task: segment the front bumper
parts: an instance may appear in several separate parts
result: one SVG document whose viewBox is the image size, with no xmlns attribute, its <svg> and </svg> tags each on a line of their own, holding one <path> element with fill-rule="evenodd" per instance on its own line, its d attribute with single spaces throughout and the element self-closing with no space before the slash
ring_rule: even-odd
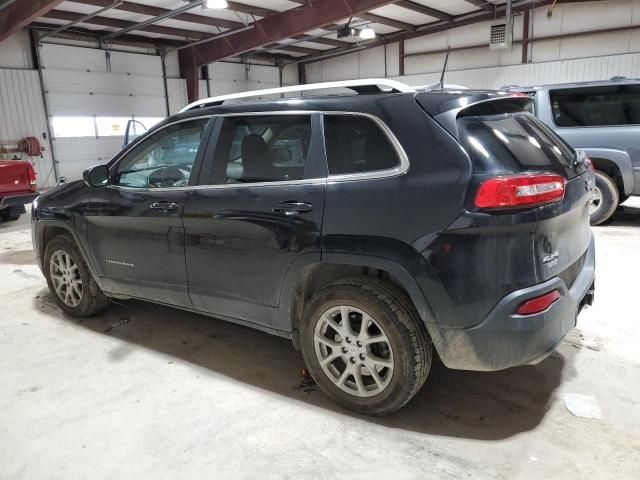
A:
<svg viewBox="0 0 640 480">
<path fill-rule="evenodd" d="M 6 208 L 19 205 L 23 206 L 26 204 L 32 203 L 40 194 L 36 192 L 25 194 L 1 197 L 0 201 L 0 209 Z"/>
<path fill-rule="evenodd" d="M 539 362 L 551 353 L 569 331 L 575 327 L 578 313 L 585 304 L 589 305 L 593 302 L 595 263 L 595 242 L 592 234 L 582 269 L 570 288 L 558 277 L 537 285 L 513 292 L 502 299 L 481 323 L 473 327 L 465 329 L 444 328 L 433 324 L 427 325 L 439 355 L 446 366 L 453 369 L 488 371 L 499 370 L 515 366 Z M 514 313 L 519 305 L 526 300 L 548 292 L 557 288 L 562 296 L 544 311 L 538 314 L 523 316 Z"/>
</svg>

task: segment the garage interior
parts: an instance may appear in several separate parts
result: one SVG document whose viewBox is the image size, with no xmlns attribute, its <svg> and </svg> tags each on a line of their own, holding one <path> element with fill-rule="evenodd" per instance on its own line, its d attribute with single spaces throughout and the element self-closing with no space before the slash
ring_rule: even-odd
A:
<svg viewBox="0 0 640 480">
<path fill-rule="evenodd" d="M 305 374 L 305 362 L 289 341 L 234 324 L 140 301 L 118 299 L 106 313 L 80 321 L 64 314 L 56 304 L 33 255 L 29 213 L 0 227 L 0 479 L 137 478 L 385 478 L 562 479 L 566 478 L 635 479 L 640 473 L 640 395 L 639 310 L 634 296 L 640 269 L 640 198 L 625 200 L 608 223 L 593 228 L 597 245 L 596 302 L 579 316 L 577 326 L 542 363 L 493 372 L 455 371 L 435 363 L 423 390 L 402 410 L 382 419 L 353 413 L 331 402 Z M 483 89 L 640 77 L 640 0 L 409 0 L 250 0 L 230 1 L 146 0 L 0 0 L 0 160 L 28 159 L 35 169 L 37 191 L 51 190 L 58 182 L 79 180 L 87 167 L 109 161 L 122 147 L 129 120 L 147 129 L 199 99 L 255 90 L 353 79 L 384 78 L 414 86 L 437 85 L 444 77 L 444 84 Z M 596 399 L 599 419 L 576 416 L 566 404 L 574 393 Z M 37 139 L 38 154 L 19 147 L 26 138 Z M 506 38 L 491 37 L 492 27 L 507 26 Z"/>
</svg>

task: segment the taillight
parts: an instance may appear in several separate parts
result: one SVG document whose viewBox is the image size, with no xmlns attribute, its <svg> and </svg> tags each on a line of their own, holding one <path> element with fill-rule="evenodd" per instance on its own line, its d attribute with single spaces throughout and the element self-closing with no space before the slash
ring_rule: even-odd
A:
<svg viewBox="0 0 640 480">
<path fill-rule="evenodd" d="M 521 304 L 516 311 L 517 314 L 524 315 L 529 315 L 539 313 L 545 310 L 560 298 L 560 293 L 557 289 L 526 301 Z"/>
<path fill-rule="evenodd" d="M 475 206 L 479 208 L 503 208 L 527 206 L 534 206 L 561 200 L 564 196 L 565 182 L 564 178 L 554 173 L 542 173 L 536 174 L 501 175 L 482 181 L 475 195 Z"/>
<path fill-rule="evenodd" d="M 36 190 L 36 175 L 34 170 L 32 166 L 30 164 L 27 168 L 29 180 L 30 182 L 30 191 L 35 192 Z"/>
</svg>

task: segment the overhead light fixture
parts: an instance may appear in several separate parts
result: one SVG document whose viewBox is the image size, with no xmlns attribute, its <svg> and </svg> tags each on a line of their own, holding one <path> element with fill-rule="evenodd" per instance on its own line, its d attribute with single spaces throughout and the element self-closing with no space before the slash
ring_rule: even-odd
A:
<svg viewBox="0 0 640 480">
<path fill-rule="evenodd" d="M 224 9 L 228 8 L 228 4 L 226 0 L 205 0 L 203 4 L 204 8 L 209 9 Z"/>
<path fill-rule="evenodd" d="M 358 35 L 361 40 L 370 40 L 376 38 L 376 33 L 373 29 L 369 27 L 365 27 L 359 31 L 359 35 Z"/>
</svg>

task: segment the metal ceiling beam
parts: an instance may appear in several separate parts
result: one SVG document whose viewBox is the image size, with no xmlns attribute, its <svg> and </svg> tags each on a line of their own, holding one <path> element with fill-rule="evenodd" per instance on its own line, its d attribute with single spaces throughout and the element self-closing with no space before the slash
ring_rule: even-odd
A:
<svg viewBox="0 0 640 480">
<path fill-rule="evenodd" d="M 8 38 L 40 17 L 60 4 L 64 0 L 33 0 L 29 1 L 17 1 L 0 10 L 0 42 Z"/>
<path fill-rule="evenodd" d="M 484 10 L 489 12 L 493 12 L 495 8 L 495 5 L 486 1 L 487 0 L 464 0 L 468 3 L 470 3 Z"/>
<path fill-rule="evenodd" d="M 165 35 L 169 35 L 187 39 L 187 38 L 196 39 L 204 38 L 207 34 L 203 32 L 194 31 L 154 25 L 149 25 L 140 29 L 142 31 Z M 102 16 L 95 16 L 86 21 L 86 23 L 114 28 L 123 29 L 136 24 L 133 22 Z M 44 18 L 59 19 L 57 20 L 76 21 L 84 15 L 73 12 L 58 10 L 53 10 L 43 15 Z"/>
<path fill-rule="evenodd" d="M 223 38 L 221 36 L 199 31 L 180 29 L 149 24 L 141 25 L 139 23 L 102 16 L 93 16 L 83 21 L 85 23 L 120 29 L 120 34 L 127 33 L 136 30 L 164 35 L 176 36 L 184 39 L 200 41 L 201 40 L 208 40 L 212 38 Z M 70 21 L 73 23 L 81 23 L 79 19 L 86 17 L 81 14 L 59 10 L 54 10 L 45 14 L 44 18 L 47 18 Z M 281 46 L 278 50 L 309 54 L 321 53 L 324 50 L 301 47 L 297 47 Z M 108 41 L 112 38 L 110 34 L 102 35 L 103 40 Z M 246 30 L 245 26 L 240 23 L 240 27 L 232 30 Z"/>
<path fill-rule="evenodd" d="M 177 47 L 186 43 L 172 39 L 147 37 L 138 35 L 127 34 L 120 37 L 114 42 L 114 45 L 118 44 L 129 45 L 133 44 L 140 45 L 153 45 L 157 47 Z M 94 39 L 99 39 L 99 32 L 78 26 L 74 26 L 64 31 L 60 32 L 54 35 L 63 38 L 69 38 L 90 37 Z M 36 30 L 53 31 L 60 25 L 50 23 L 34 22 L 29 27 Z"/>
<path fill-rule="evenodd" d="M 143 21 L 131 25 L 118 31 L 107 34 L 103 37 L 103 41 L 108 41 L 116 37 L 130 32 L 136 30 L 143 30 L 145 27 L 163 20 L 169 19 L 203 4 L 203 0 L 195 0 L 176 9 L 168 11 L 160 15 L 155 16 Z"/>
<path fill-rule="evenodd" d="M 207 25 L 217 27 L 232 29 L 242 27 L 242 23 L 238 21 L 233 21 L 189 13 L 181 13 L 172 18 L 176 20 Z M 116 9 L 134 13 L 154 17 L 159 16 L 171 11 L 171 10 L 144 4 L 140 4 L 126 1 Z M 88 4 L 96 6 L 105 6 L 111 2 L 111 0 L 77 0 L 79 3 Z"/>
<path fill-rule="evenodd" d="M 357 17 L 368 21 L 385 25 L 400 29 L 400 30 L 411 31 L 415 29 L 415 25 L 386 17 L 366 12 L 358 15 Z"/>
<path fill-rule="evenodd" d="M 401 0 L 395 2 L 396 5 L 409 10 L 439 19 L 440 20 L 451 22 L 455 16 L 452 15 L 428 6 L 408 0 Z"/>
<path fill-rule="evenodd" d="M 74 26 L 76 24 L 85 22 L 92 18 L 101 14 L 123 3 L 123 0 L 119 0 L 109 6 L 105 7 L 83 16 L 77 19 L 52 30 L 47 32 L 39 37 L 39 40 L 42 40 L 48 36 L 55 35 Z"/>
<path fill-rule="evenodd" d="M 384 35 L 377 39 L 361 43 L 364 47 L 368 49 L 403 40 L 420 37 L 463 26 L 493 20 L 496 14 L 504 13 L 505 9 L 505 4 L 496 6 L 495 12 L 493 9 L 489 12 L 483 10 L 479 10 L 465 14 L 455 16 L 453 21 L 449 22 L 443 21 L 439 21 L 419 26 L 412 32 L 396 32 Z M 530 9 L 548 6 L 550 0 L 521 0 L 513 3 L 512 13 L 519 13 L 524 11 Z M 325 52 L 322 52 L 316 55 L 302 58 L 295 62 L 306 64 L 321 60 Z M 343 48 L 331 50 L 333 57 L 344 55 L 356 50 L 354 48 Z M 579 3 L 591 1 L 607 1 L 605 0 L 557 0 L 557 3 Z M 362 50 L 358 46 L 357 50 Z"/>
<path fill-rule="evenodd" d="M 315 0 L 304 8 L 296 8 L 263 18 L 255 23 L 255 28 L 250 31 L 246 31 L 219 41 L 215 41 L 201 45 L 195 55 L 198 60 L 198 66 L 214 62 L 221 59 L 241 54 L 256 48 L 271 44 L 284 39 L 300 35 L 307 31 L 315 29 L 352 16 L 358 16 L 367 11 L 393 2 L 393 0 Z"/>
<path fill-rule="evenodd" d="M 269 16 L 257 21 L 254 29 L 229 36 L 223 39 L 213 40 L 191 48 L 185 49 L 180 52 L 180 65 L 182 74 L 187 80 L 188 99 L 192 101 L 197 98 L 198 89 L 197 78 L 197 71 L 200 66 L 244 53 L 308 31 L 354 16 L 390 3 L 393 0 L 316 0 L 301 8 L 295 8 L 273 15 Z"/>
</svg>

